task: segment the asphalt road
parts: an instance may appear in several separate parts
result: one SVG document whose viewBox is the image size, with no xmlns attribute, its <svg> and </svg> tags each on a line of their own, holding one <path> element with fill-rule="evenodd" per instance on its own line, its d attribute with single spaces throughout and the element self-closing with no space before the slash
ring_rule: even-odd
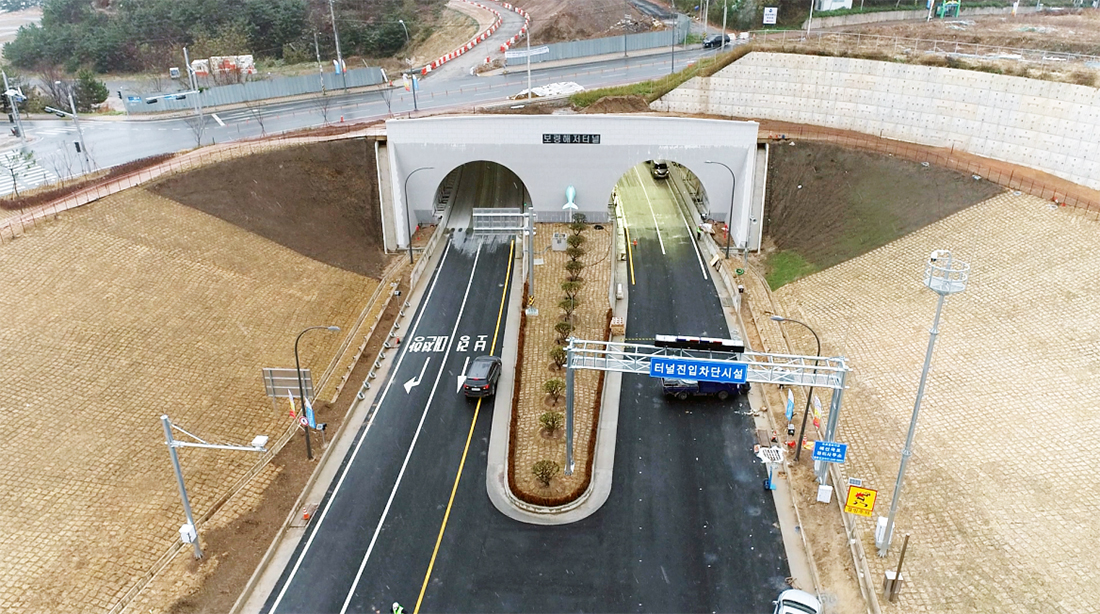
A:
<svg viewBox="0 0 1100 614">
<path fill-rule="evenodd" d="M 424 302 L 404 340 L 394 372 L 367 423 L 362 428 L 320 510 L 264 608 L 268 612 L 388 611 L 393 600 L 407 601 L 418 592 L 460 467 L 471 423 L 488 425 L 488 402 L 468 401 L 458 390 L 458 379 L 471 357 L 498 352 L 503 319 L 497 320 L 506 298 L 506 279 L 509 275 L 511 243 L 500 239 L 483 242 L 456 235 L 447 247 Z M 465 467 L 485 466 L 484 454 L 472 451 Z M 461 485 L 466 489 L 485 487 L 466 476 Z M 485 443 L 479 441 L 474 448 L 484 451 Z"/>
<path fill-rule="evenodd" d="M 658 380 L 630 374 L 623 381 L 612 492 L 606 504 L 588 519 L 566 526 L 531 526 L 504 517 L 492 505 L 484 489 L 490 422 L 486 403 L 477 411 L 457 394 L 457 376 L 465 359 L 481 351 L 415 352 L 406 344 L 396 373 L 321 507 L 323 512 L 307 534 L 267 604 L 268 612 L 369 612 L 385 610 L 395 600 L 411 611 L 500 612 L 610 611 L 621 612 L 716 611 L 763 612 L 789 576 L 772 498 L 763 488 L 764 469 L 751 453 L 753 426 L 745 399 L 672 401 L 663 397 Z M 627 338 L 650 338 L 657 333 L 728 336 L 719 298 L 695 250 L 691 232 L 673 204 L 668 187 L 651 179 L 643 166 L 625 177 L 624 195 L 631 235 L 639 241 L 633 252 L 636 283 L 631 286 Z M 449 247 L 414 326 L 413 335 L 490 334 L 502 295 L 509 246 L 497 243 L 473 251 L 474 242 Z M 407 396 L 401 385 L 423 370 L 425 380 Z M 438 371 L 440 386 L 433 397 L 428 380 Z M 461 482 L 454 482 L 464 457 Z"/>
<path fill-rule="evenodd" d="M 323 110 L 316 97 L 302 100 L 281 101 L 216 113 L 225 125 L 220 125 L 207 113 L 203 124 L 202 144 L 223 143 L 334 123 L 378 119 L 413 112 L 413 95 L 399 88 L 385 93 L 377 90 L 347 94 L 331 93 Z M 198 144 L 197 119 L 187 118 L 141 119 L 113 118 L 80 120 L 85 142 L 95 168 L 105 168 L 146 157 L 194 148 Z M 501 101 L 527 87 L 526 74 L 518 71 L 503 75 L 476 77 L 462 72 L 434 75 L 421 81 L 416 106 L 422 112 L 457 109 Z M 573 80 L 588 89 L 637 82 L 668 74 L 671 69 L 670 54 L 662 54 L 553 68 L 534 68 L 532 72 L 534 86 Z M 24 120 L 23 124 L 38 165 L 52 175 L 65 177 L 82 173 L 82 161 L 72 144 L 79 139 L 71 120 L 51 119 Z M 690 50 L 677 49 L 675 61 L 677 67 L 714 52 L 696 47 Z M 19 145 L 15 138 L 5 138 L 9 152 Z"/>
</svg>

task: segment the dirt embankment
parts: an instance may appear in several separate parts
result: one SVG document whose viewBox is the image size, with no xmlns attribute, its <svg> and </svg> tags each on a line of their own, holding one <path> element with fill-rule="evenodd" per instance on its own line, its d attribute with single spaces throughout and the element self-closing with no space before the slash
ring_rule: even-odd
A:
<svg viewBox="0 0 1100 614">
<path fill-rule="evenodd" d="M 984 180 L 976 180 L 971 175 L 897 158 L 808 141 L 788 141 L 775 143 L 770 149 L 764 230 L 778 252 L 794 251 L 818 270 L 858 256 L 964 208 L 985 200 L 1000 192 L 1003 188 Z"/>
<path fill-rule="evenodd" d="M 376 178 L 374 149 L 366 139 L 350 139 L 305 145 L 237 159 L 210 166 L 161 182 L 152 188 L 156 193 L 224 220 L 311 258 L 338 268 L 379 279 L 386 261 L 382 246 L 379 198 Z"/>
</svg>

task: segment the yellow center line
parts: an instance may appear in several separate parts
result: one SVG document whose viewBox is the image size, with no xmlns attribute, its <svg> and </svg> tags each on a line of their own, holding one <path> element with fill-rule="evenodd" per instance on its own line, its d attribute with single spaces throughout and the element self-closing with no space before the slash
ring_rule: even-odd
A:
<svg viewBox="0 0 1100 614">
<path fill-rule="evenodd" d="M 476 405 L 456 476 L 426 574 L 413 612 L 418 614 L 430 579 L 457 491 L 478 417 L 483 398 L 479 398 Z M 497 340 L 510 281 L 510 275 L 513 265 L 515 242 L 514 239 L 510 245 L 510 251 L 506 276 L 495 329 L 490 349 L 490 355 L 494 353 Z"/>
<path fill-rule="evenodd" d="M 633 263 L 632 248 L 629 232 L 629 227 L 626 221 L 625 206 L 623 210 L 624 229 L 624 233 L 626 244 L 631 281 L 631 285 L 635 285 L 634 267 Z"/>
</svg>

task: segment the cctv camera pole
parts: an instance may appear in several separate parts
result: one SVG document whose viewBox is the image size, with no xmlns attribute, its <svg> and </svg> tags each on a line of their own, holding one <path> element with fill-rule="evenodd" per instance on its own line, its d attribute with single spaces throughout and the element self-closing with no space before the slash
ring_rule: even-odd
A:
<svg viewBox="0 0 1100 614">
<path fill-rule="evenodd" d="M 181 497 L 187 523 L 190 527 L 194 528 L 195 524 L 189 499 L 184 482 L 174 439 L 172 433 L 172 425 L 167 415 L 162 415 L 161 418 L 164 431 L 177 482 Z M 203 553 L 200 546 L 199 540 L 196 536 L 193 542 L 194 554 L 194 559 L 199 559 L 203 558 Z"/>
<path fill-rule="evenodd" d="M 92 168 L 92 164 L 79 122 L 74 100 L 70 89 L 68 95 L 72 116 L 78 135 L 80 145 L 86 166 L 86 172 L 91 172 Z"/>
<path fill-rule="evenodd" d="M 16 101 L 9 86 L 8 79 L 5 71 L 2 71 L 3 76 L 4 88 L 13 112 L 13 116 L 23 147 L 26 147 L 26 139 L 21 122 L 21 118 Z"/>
<path fill-rule="evenodd" d="M 200 545 L 189 499 L 184 482 L 176 448 L 187 447 L 267 453 L 265 446 L 268 441 L 268 436 L 257 436 L 249 446 L 229 444 L 211 444 L 177 426 L 173 425 L 167 415 L 162 415 L 161 419 L 183 505 L 187 523 L 185 527 L 188 531 L 181 528 L 181 538 L 188 532 L 193 540 L 194 559 L 201 559 L 203 555 Z M 173 427 L 196 440 L 197 442 L 175 440 L 172 433 Z"/>
</svg>

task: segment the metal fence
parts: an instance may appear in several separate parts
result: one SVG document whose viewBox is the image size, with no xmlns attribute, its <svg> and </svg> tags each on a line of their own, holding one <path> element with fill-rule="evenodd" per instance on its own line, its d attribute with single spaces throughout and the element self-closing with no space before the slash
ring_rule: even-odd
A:
<svg viewBox="0 0 1100 614">
<path fill-rule="evenodd" d="M 633 51 L 672 46 L 674 33 L 677 45 L 682 45 L 690 30 L 691 18 L 679 14 L 676 27 L 668 30 L 551 44 L 546 46 L 550 52 L 530 57 L 531 63 L 568 59 L 582 57 L 615 54 L 626 54 Z M 520 65 L 526 63 L 526 58 L 514 58 L 506 61 L 506 65 Z M 517 51 L 523 50 L 523 46 L 516 46 Z"/>
<path fill-rule="evenodd" d="M 1028 49 L 931 39 L 923 39 L 855 33 L 813 31 L 808 35 L 803 31 L 765 31 L 751 32 L 754 42 L 763 44 L 804 45 L 831 51 L 838 54 L 842 52 L 881 52 L 897 55 L 910 55 L 933 54 L 951 55 L 985 61 L 1020 61 L 1039 64 L 1042 68 L 1052 68 L 1068 64 L 1084 68 L 1100 69 L 1100 56 L 1052 51 L 1039 49 Z"/>
<path fill-rule="evenodd" d="M 343 75 L 328 73 L 277 78 L 213 87 L 204 90 L 198 95 L 203 107 L 209 107 L 236 104 L 252 101 L 293 96 L 320 92 L 322 80 L 326 91 L 332 91 L 347 88 L 376 85 L 384 82 L 384 75 L 381 69 L 376 67 L 367 67 L 349 70 Z M 165 99 L 168 93 L 145 96 L 128 96 L 123 100 L 128 113 L 145 113 L 194 109 L 195 104 L 192 95 L 183 100 Z M 153 96 L 157 96 L 157 103 L 147 103 Z"/>
</svg>

